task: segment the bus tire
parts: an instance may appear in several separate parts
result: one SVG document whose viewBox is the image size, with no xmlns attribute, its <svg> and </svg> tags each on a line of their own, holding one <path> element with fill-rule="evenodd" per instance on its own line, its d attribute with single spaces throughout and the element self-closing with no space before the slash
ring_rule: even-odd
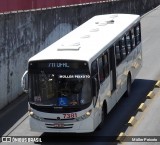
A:
<svg viewBox="0 0 160 145">
<path fill-rule="evenodd" d="M 130 95 L 131 89 L 131 76 L 129 72 L 127 79 L 127 89 L 125 95 L 127 97 L 131 96 Z"/>
<path fill-rule="evenodd" d="M 105 121 L 106 115 L 106 111 L 107 113 L 106 108 L 107 110 L 106 105 L 104 102 L 101 113 L 101 122 L 98 127 L 98 130 L 101 130 L 103 127 Z"/>
</svg>

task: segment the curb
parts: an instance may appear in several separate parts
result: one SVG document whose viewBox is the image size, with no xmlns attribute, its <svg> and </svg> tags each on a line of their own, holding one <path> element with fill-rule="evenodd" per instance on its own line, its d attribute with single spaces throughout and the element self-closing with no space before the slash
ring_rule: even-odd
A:
<svg viewBox="0 0 160 145">
<path fill-rule="evenodd" d="M 158 89 L 159 92 L 160 87 L 157 88 L 157 83 L 159 87 L 160 83 L 160 79 L 159 82 L 158 80 L 154 86 L 154 89 L 151 91 L 146 95 L 146 99 L 145 102 L 140 104 L 137 110 L 137 112 L 135 116 L 131 116 L 131 117 L 128 122 L 127 124 L 128 126 L 126 130 L 124 131 L 126 132 L 121 132 L 117 138 L 117 142 L 118 140 L 120 144 L 122 144 L 128 135 L 129 130 L 130 130 L 136 125 L 138 118 L 139 118 L 141 117 L 143 112 L 145 112 L 145 111 L 150 104 L 151 103 L 150 100 L 153 100 Z"/>
</svg>

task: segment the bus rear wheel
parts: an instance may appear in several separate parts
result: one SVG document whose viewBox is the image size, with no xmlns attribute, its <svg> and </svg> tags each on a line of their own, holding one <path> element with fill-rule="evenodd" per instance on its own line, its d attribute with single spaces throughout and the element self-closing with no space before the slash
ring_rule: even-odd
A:
<svg viewBox="0 0 160 145">
<path fill-rule="evenodd" d="M 129 97 L 130 96 L 131 88 L 131 75 L 129 74 L 127 78 L 127 90 L 125 94 L 126 97 Z"/>
</svg>

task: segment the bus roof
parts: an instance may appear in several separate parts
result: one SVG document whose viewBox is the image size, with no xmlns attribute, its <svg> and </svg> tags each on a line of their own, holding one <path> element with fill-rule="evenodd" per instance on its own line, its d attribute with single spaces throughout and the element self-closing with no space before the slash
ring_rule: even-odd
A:
<svg viewBox="0 0 160 145">
<path fill-rule="evenodd" d="M 78 60 L 89 61 L 93 59 L 99 55 L 108 47 L 112 44 L 124 33 L 132 26 L 138 21 L 140 21 L 140 16 L 138 15 L 126 14 L 108 14 L 106 15 L 101 15 L 95 16 L 78 27 L 48 47 L 32 57 L 29 61 L 50 60 Z"/>
</svg>

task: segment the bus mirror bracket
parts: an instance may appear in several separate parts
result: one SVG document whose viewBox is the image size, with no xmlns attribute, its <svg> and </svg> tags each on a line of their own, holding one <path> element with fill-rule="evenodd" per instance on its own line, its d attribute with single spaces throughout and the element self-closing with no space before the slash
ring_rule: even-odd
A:
<svg viewBox="0 0 160 145">
<path fill-rule="evenodd" d="M 25 72 L 22 77 L 21 82 L 21 86 L 24 92 L 27 93 L 28 93 L 28 71 L 25 71 Z"/>
</svg>

